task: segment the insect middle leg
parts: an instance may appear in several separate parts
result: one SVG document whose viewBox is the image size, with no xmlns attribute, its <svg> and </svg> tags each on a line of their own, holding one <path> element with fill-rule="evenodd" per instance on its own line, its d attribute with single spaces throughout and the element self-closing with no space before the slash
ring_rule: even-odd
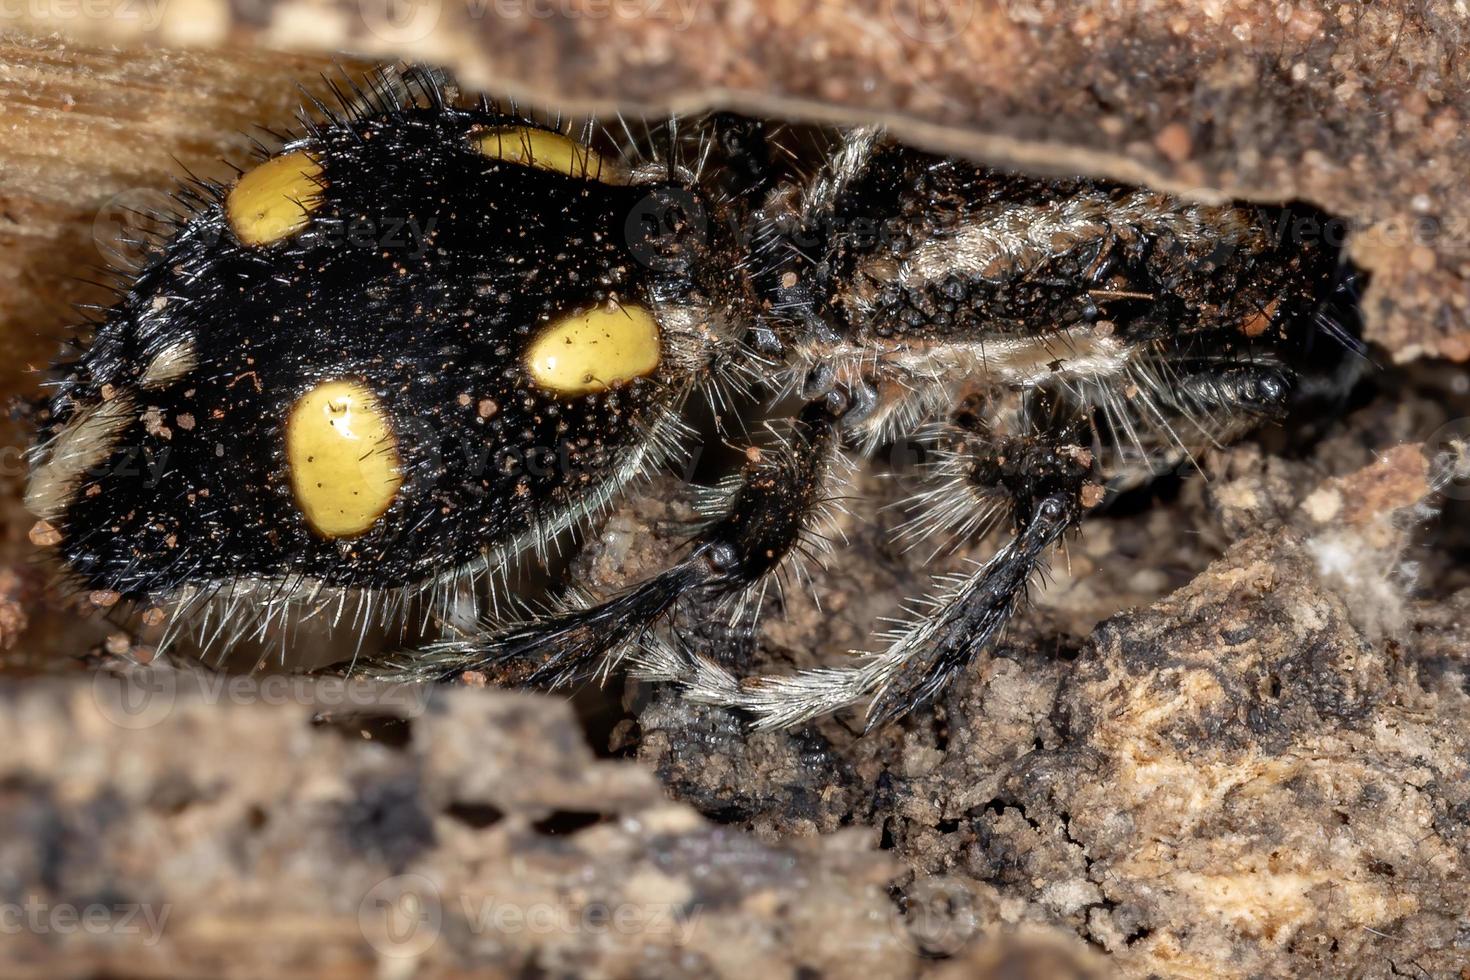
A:
<svg viewBox="0 0 1470 980">
<path fill-rule="evenodd" d="M 598 604 L 565 609 L 517 624 L 485 623 L 471 636 L 443 641 L 409 653 L 389 666 L 391 676 L 446 679 L 473 669 L 498 684 L 510 686 L 562 687 L 611 670 L 684 600 L 696 597 L 708 603 L 735 597 L 758 584 L 800 545 L 824 499 L 827 473 L 836 446 L 838 406 L 832 398 L 809 405 L 795 421 L 786 445 L 753 453 L 724 513 L 701 529 L 686 556 L 669 569 Z"/>
</svg>

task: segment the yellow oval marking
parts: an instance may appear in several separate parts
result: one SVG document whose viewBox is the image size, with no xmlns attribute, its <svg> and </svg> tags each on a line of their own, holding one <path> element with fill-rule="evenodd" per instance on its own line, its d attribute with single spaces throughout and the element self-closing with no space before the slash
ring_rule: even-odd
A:
<svg viewBox="0 0 1470 980">
<path fill-rule="evenodd" d="M 654 372 L 660 363 L 661 345 L 659 328 L 653 314 L 643 307 L 610 303 L 552 322 L 538 334 L 527 349 L 524 363 L 534 383 L 541 388 L 562 396 L 577 396 L 606 390 Z"/>
<path fill-rule="evenodd" d="M 524 126 L 508 126 L 474 131 L 472 135 L 473 144 L 478 151 L 488 157 L 586 179 L 598 180 L 604 183 L 618 184 L 624 182 L 622 172 L 594 150 L 561 133 Z"/>
<path fill-rule="evenodd" d="M 249 246 L 269 245 L 297 234 L 309 225 L 311 213 L 321 204 L 321 167 L 306 151 L 293 151 L 270 159 L 241 176 L 227 195 L 225 206 L 230 225 L 241 242 Z"/>
<path fill-rule="evenodd" d="M 357 536 L 369 530 L 393 501 L 402 482 L 401 460 L 387 414 L 374 394 L 360 382 L 339 380 L 321 383 L 301 397 L 292 408 L 286 425 L 286 453 L 295 500 L 312 528 L 322 536 L 331 538 Z"/>
</svg>

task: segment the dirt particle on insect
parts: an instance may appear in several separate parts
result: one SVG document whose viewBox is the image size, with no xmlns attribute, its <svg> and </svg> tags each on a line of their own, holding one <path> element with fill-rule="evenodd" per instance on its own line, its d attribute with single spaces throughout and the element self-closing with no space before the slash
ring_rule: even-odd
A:
<svg viewBox="0 0 1470 980">
<path fill-rule="evenodd" d="M 141 417 L 146 433 L 165 440 L 172 440 L 172 430 L 163 423 L 163 409 L 156 406 L 151 406 L 144 411 Z"/>
<path fill-rule="evenodd" d="M 62 537 L 61 532 L 53 525 L 47 521 L 42 520 L 36 522 L 31 528 L 28 535 L 30 543 L 38 547 L 53 547 L 61 543 Z"/>
</svg>

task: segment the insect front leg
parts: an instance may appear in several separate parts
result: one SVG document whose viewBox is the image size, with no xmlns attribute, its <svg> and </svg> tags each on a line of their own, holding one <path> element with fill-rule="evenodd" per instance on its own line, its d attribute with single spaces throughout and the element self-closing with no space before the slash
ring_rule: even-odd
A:
<svg viewBox="0 0 1470 980">
<path fill-rule="evenodd" d="M 723 514 L 704 526 L 685 557 L 671 568 L 596 605 L 569 608 L 513 625 L 486 623 L 472 636 L 444 641 L 410 653 L 389 665 L 389 675 L 417 679 L 448 678 L 474 669 L 498 684 L 549 687 L 563 686 L 609 671 L 686 597 L 717 601 L 736 596 L 758 584 L 800 545 L 825 497 L 826 475 L 837 441 L 835 413 L 824 401 L 810 406 L 799 415 L 784 446 L 753 452 Z"/>
</svg>

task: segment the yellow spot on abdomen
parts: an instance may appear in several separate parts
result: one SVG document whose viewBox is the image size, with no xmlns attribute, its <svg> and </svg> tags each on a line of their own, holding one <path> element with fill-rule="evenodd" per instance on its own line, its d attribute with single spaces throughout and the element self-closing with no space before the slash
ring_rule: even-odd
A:
<svg viewBox="0 0 1470 980">
<path fill-rule="evenodd" d="M 240 177 L 227 195 L 225 207 L 230 225 L 241 242 L 249 246 L 269 245 L 297 234 L 310 224 L 310 215 L 320 204 L 322 167 L 304 151 L 295 151 L 268 160 Z"/>
<path fill-rule="evenodd" d="M 615 184 L 624 182 L 619 168 L 609 163 L 594 150 L 560 133 L 526 126 L 508 126 L 476 131 L 471 136 L 475 148 L 487 157 L 577 177 Z"/>
<path fill-rule="evenodd" d="M 659 365 L 661 353 L 659 328 L 651 312 L 642 307 L 608 304 L 552 322 L 532 342 L 525 355 L 525 365 L 534 383 L 541 388 L 561 396 L 577 396 L 606 390 L 654 372 Z"/>
<path fill-rule="evenodd" d="M 357 536 L 370 529 L 391 504 L 402 482 L 401 464 L 390 422 L 378 399 L 365 385 L 354 381 L 331 381 L 320 384 L 301 397 L 292 408 L 286 427 L 286 451 L 294 497 L 312 529 L 328 538 Z"/>
</svg>

